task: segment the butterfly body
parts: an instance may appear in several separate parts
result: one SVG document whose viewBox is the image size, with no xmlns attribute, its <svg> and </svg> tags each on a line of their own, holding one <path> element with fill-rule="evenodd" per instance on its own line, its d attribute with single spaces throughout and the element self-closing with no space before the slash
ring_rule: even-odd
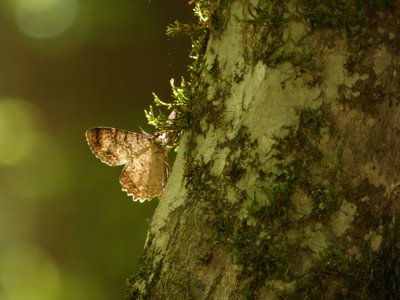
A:
<svg viewBox="0 0 400 300">
<path fill-rule="evenodd" d="M 127 192 L 129 196 L 132 196 L 133 200 L 142 202 L 162 195 L 166 181 L 168 173 L 167 152 L 149 136 L 115 128 L 103 127 L 95 127 L 86 131 L 86 139 L 94 155 L 103 162 L 111 166 L 125 165 L 119 180 L 123 190 Z"/>
</svg>

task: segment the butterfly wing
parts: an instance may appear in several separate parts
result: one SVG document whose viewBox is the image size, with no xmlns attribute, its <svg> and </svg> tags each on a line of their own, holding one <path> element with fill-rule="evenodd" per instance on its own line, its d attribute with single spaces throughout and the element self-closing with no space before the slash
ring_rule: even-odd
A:
<svg viewBox="0 0 400 300">
<path fill-rule="evenodd" d="M 147 199 L 161 196 L 164 189 L 168 171 L 167 156 L 166 151 L 152 141 L 152 139 L 144 135 L 128 131 L 113 128 L 101 127 L 97 127 L 86 130 L 86 139 L 94 155 L 103 162 L 111 166 L 126 165 L 121 174 L 120 181 L 123 190 L 127 192 L 129 196 L 132 196 L 134 201 L 138 201 L 142 202 Z"/>
<path fill-rule="evenodd" d="M 129 196 L 132 196 L 133 200 L 142 202 L 146 200 L 149 200 L 155 197 L 160 197 L 164 189 L 168 173 L 167 153 L 157 145 L 153 143 L 140 155 L 126 165 L 120 177 L 120 182 L 123 190 L 127 192 Z"/>
<path fill-rule="evenodd" d="M 140 153 L 145 151 L 153 142 L 147 137 L 143 135 L 128 131 L 113 128 L 101 127 L 95 127 L 97 128 L 92 128 L 86 131 L 86 139 L 94 155 L 103 162 L 111 166 L 114 166 L 126 164 L 136 156 L 140 155 Z"/>
</svg>

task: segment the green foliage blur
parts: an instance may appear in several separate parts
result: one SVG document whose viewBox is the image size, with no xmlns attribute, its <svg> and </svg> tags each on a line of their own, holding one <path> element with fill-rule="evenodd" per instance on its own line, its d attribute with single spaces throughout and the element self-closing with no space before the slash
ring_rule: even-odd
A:
<svg viewBox="0 0 400 300">
<path fill-rule="evenodd" d="M 0 300 L 95 299 L 124 299 L 125 279 L 137 271 L 138 258 L 143 250 L 148 223 L 158 202 L 154 200 L 143 204 L 135 203 L 121 190 L 118 180 L 122 167 L 109 167 L 97 160 L 90 151 L 83 136 L 87 128 L 98 126 L 110 126 L 139 132 L 139 126 L 149 132 L 153 131 L 145 119 L 144 110 L 153 102 L 152 91 L 167 100 L 171 93 L 169 80 L 186 74 L 190 41 L 180 37 L 170 41 L 165 34 L 167 25 L 177 20 L 193 20 L 192 8 L 184 1 L 142 0 L 97 1 L 93 0 L 2 0 L 0 4 Z"/>
</svg>

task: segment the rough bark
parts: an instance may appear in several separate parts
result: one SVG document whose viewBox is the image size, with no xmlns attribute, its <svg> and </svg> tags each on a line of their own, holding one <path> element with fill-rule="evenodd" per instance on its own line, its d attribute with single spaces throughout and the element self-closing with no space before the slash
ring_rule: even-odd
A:
<svg viewBox="0 0 400 300">
<path fill-rule="evenodd" d="M 296 0 L 266 1 L 220 1 L 214 3 L 212 17 L 208 23 L 210 34 L 204 58 L 204 67 L 197 83 L 193 109 L 198 117 L 195 127 L 185 132 L 166 189 L 151 222 L 140 272 L 129 281 L 129 295 L 130 299 L 400 299 L 400 137 L 400 1 L 316 1 Z"/>
</svg>

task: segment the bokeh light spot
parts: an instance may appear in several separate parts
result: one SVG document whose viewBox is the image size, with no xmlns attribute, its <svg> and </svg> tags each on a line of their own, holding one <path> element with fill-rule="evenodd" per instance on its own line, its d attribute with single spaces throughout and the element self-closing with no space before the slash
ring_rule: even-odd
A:
<svg viewBox="0 0 400 300">
<path fill-rule="evenodd" d="M 0 98 L 0 165 L 15 165 L 20 163 L 30 154 L 35 142 L 37 135 L 37 128 L 36 124 L 38 123 L 40 114 L 36 108 L 27 102 L 19 99 L 7 98 Z"/>
<path fill-rule="evenodd" d="M 70 154 L 70 149 L 60 146 L 59 142 L 44 134 L 37 134 L 35 142 L 35 146 L 31 150 L 31 155 L 19 167 L 17 171 L 18 180 L 12 180 L 12 177 L 7 183 L 7 188 L 13 191 L 13 194 L 25 199 L 44 200 L 50 197 L 64 195 L 67 193 L 76 174 L 73 170 L 76 164 Z"/>
<path fill-rule="evenodd" d="M 74 23 L 78 15 L 79 5 L 78 0 L 17 0 L 16 15 L 16 21 L 21 31 L 30 36 L 37 38 L 52 38 L 60 35 L 69 29 Z"/>
<path fill-rule="evenodd" d="M 24 243 L 16 243 L 0 249 L 0 289 L 3 294 L 1 299 L 8 300 L 51 300 L 56 299 L 60 289 L 60 274 L 54 262 L 42 249 L 35 245 Z"/>
</svg>

